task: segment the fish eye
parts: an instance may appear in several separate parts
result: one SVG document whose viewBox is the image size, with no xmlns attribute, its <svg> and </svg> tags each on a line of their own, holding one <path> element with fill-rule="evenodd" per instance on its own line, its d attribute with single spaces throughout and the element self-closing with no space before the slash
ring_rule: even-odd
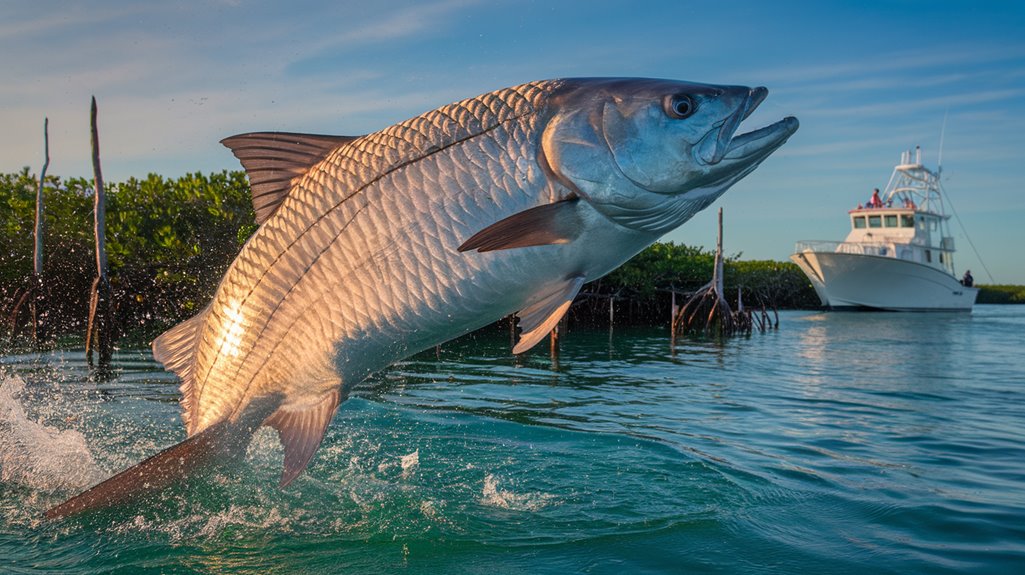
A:
<svg viewBox="0 0 1025 575">
<path fill-rule="evenodd" d="M 684 119 L 692 115 L 696 111 L 697 106 L 693 99 L 688 94 L 676 94 L 666 98 L 664 107 L 666 112 L 670 117 L 678 119 Z"/>
</svg>

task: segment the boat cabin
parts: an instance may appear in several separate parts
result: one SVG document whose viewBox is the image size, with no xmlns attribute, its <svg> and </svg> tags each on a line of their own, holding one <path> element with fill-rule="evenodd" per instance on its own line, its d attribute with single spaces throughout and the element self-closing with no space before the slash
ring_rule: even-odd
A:
<svg viewBox="0 0 1025 575">
<path fill-rule="evenodd" d="M 941 269 L 954 276 L 953 254 L 954 241 L 948 230 L 947 219 L 939 190 L 939 174 L 924 167 L 921 162 L 920 151 L 916 151 L 914 159 L 908 151 L 902 157 L 902 163 L 896 167 L 882 198 L 876 192 L 866 206 L 860 205 L 849 213 L 851 230 L 837 251 L 896 258 L 915 262 Z"/>
<path fill-rule="evenodd" d="M 922 211 L 909 206 L 900 208 L 885 207 L 879 208 L 870 207 L 854 209 L 849 212 L 851 229 L 843 244 L 858 244 L 863 254 L 893 257 L 943 268 L 953 275 L 953 238 L 942 234 L 943 215 Z"/>
</svg>

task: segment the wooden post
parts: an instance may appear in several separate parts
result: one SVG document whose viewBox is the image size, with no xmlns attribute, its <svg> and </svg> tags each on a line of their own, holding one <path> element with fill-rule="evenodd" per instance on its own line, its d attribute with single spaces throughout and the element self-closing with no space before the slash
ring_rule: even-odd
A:
<svg viewBox="0 0 1025 575">
<path fill-rule="evenodd" d="M 671 312 L 670 316 L 671 326 L 677 315 L 677 310 L 676 295 L 675 286 L 671 286 Z"/>
<path fill-rule="evenodd" d="M 552 364 L 552 369 L 556 371 L 560 370 L 559 361 L 559 352 L 560 326 L 561 322 L 554 327 L 550 333 L 550 357 Z"/>
<path fill-rule="evenodd" d="M 105 246 L 105 194 L 100 163 L 96 98 L 92 97 L 90 116 L 92 153 L 92 160 L 94 172 L 94 227 L 96 251 L 97 275 L 92 285 L 90 297 L 90 307 L 86 338 L 86 354 L 89 365 L 93 365 L 93 348 L 98 346 L 98 366 L 102 369 L 108 367 L 112 354 L 112 310 L 111 306 L 107 256 Z"/>
<path fill-rule="evenodd" d="M 514 348 L 517 342 L 516 324 L 517 320 L 515 314 L 512 314 L 508 316 L 509 325 L 510 343 L 510 348 Z"/>
<path fill-rule="evenodd" d="M 95 196 L 94 226 L 96 245 L 96 256 L 98 276 L 105 281 L 107 280 L 108 265 L 105 247 L 105 189 L 103 183 L 100 161 L 97 122 L 97 106 L 95 96 L 91 102 L 91 112 L 90 116 L 91 126 L 92 158 L 94 173 Z M 720 227 L 721 225 L 721 209 L 720 211 Z"/>
<path fill-rule="evenodd" d="M 713 284 L 717 294 L 724 295 L 724 278 L 723 251 L 722 247 L 723 243 L 723 208 L 720 207 L 718 211 L 718 228 L 713 277 Z"/>
<path fill-rule="evenodd" d="M 44 189 L 46 174 L 50 161 L 48 141 L 48 118 L 44 118 L 44 162 L 40 173 L 36 201 L 36 209 L 34 227 L 33 284 L 35 291 L 35 296 L 32 303 L 31 315 L 34 343 L 38 346 L 41 341 L 46 339 L 45 322 L 46 318 L 42 275 L 43 271 L 44 217 Z"/>
<path fill-rule="evenodd" d="M 673 334 L 700 331 L 707 335 L 728 336 L 735 332 L 733 313 L 724 297 L 724 266 L 722 245 L 723 227 L 723 211 L 720 207 L 718 214 L 718 230 L 712 280 L 693 294 L 684 305 L 680 307 L 674 321 Z M 703 327 L 699 330 L 694 322 L 703 317 Z"/>
<path fill-rule="evenodd" d="M 676 295 L 675 286 L 671 286 L 671 298 L 670 335 L 670 352 L 673 357 L 675 357 L 676 351 L 677 316 L 678 312 L 678 307 L 676 301 Z"/>
<path fill-rule="evenodd" d="M 19 288 L 14 295 L 14 304 L 9 319 L 11 341 L 15 339 L 18 333 L 19 321 L 23 308 L 27 310 L 27 319 L 34 343 L 37 347 L 45 339 L 44 312 L 44 295 L 42 279 L 44 223 L 44 204 L 43 193 L 47 169 L 50 161 L 48 143 L 48 118 L 44 118 L 44 161 L 41 171 L 37 190 L 34 233 L 33 271 L 24 288 Z"/>
<path fill-rule="evenodd" d="M 34 274 L 38 277 L 42 275 L 43 257 L 43 234 L 44 212 L 44 204 L 43 193 L 46 174 L 50 160 L 48 145 L 48 118 L 44 118 L 44 150 L 45 160 L 41 170 L 37 192 L 34 234 L 34 253 L 33 266 Z"/>
</svg>

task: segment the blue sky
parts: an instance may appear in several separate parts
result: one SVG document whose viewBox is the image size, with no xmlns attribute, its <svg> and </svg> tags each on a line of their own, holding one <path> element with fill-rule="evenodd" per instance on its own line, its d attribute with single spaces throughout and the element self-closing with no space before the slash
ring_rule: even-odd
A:
<svg viewBox="0 0 1025 575">
<path fill-rule="evenodd" d="M 574 76 L 650 76 L 716 83 L 768 86 L 771 96 L 744 125 L 751 129 L 793 114 L 803 125 L 790 142 L 710 208 L 665 238 L 696 245 L 713 246 L 715 206 L 726 208 L 726 251 L 754 259 L 786 259 L 799 239 L 842 239 L 847 230 L 846 211 L 885 184 L 902 151 L 921 144 L 925 162 L 935 165 L 943 132 L 944 184 L 969 236 L 954 223 L 958 270 L 970 267 L 979 282 L 991 282 L 967 241 L 971 238 L 997 283 L 1025 283 L 1025 1 L 732 1 L 716 2 L 434 0 L 418 1 L 251 2 L 247 0 L 146 2 L 125 1 L 57 2 L 37 0 L 2 3 L 0 14 L 0 171 L 38 170 L 42 162 L 42 122 L 50 117 L 51 174 L 90 177 L 88 110 L 90 95 L 98 97 L 104 177 L 110 182 L 154 172 L 169 176 L 239 168 L 236 160 L 217 141 L 242 131 L 277 130 L 361 135 L 452 101 L 533 79 Z"/>
</svg>

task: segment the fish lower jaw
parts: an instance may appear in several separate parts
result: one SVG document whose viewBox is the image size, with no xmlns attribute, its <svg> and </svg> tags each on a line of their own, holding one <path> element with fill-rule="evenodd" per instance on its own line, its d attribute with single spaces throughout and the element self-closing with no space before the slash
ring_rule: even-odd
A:
<svg viewBox="0 0 1025 575">
<path fill-rule="evenodd" d="M 799 122 L 795 117 L 789 116 L 778 122 L 753 131 L 737 135 L 733 138 L 727 151 L 722 159 L 734 161 L 744 161 L 756 156 L 766 156 L 783 144 L 799 128 Z"/>
</svg>

